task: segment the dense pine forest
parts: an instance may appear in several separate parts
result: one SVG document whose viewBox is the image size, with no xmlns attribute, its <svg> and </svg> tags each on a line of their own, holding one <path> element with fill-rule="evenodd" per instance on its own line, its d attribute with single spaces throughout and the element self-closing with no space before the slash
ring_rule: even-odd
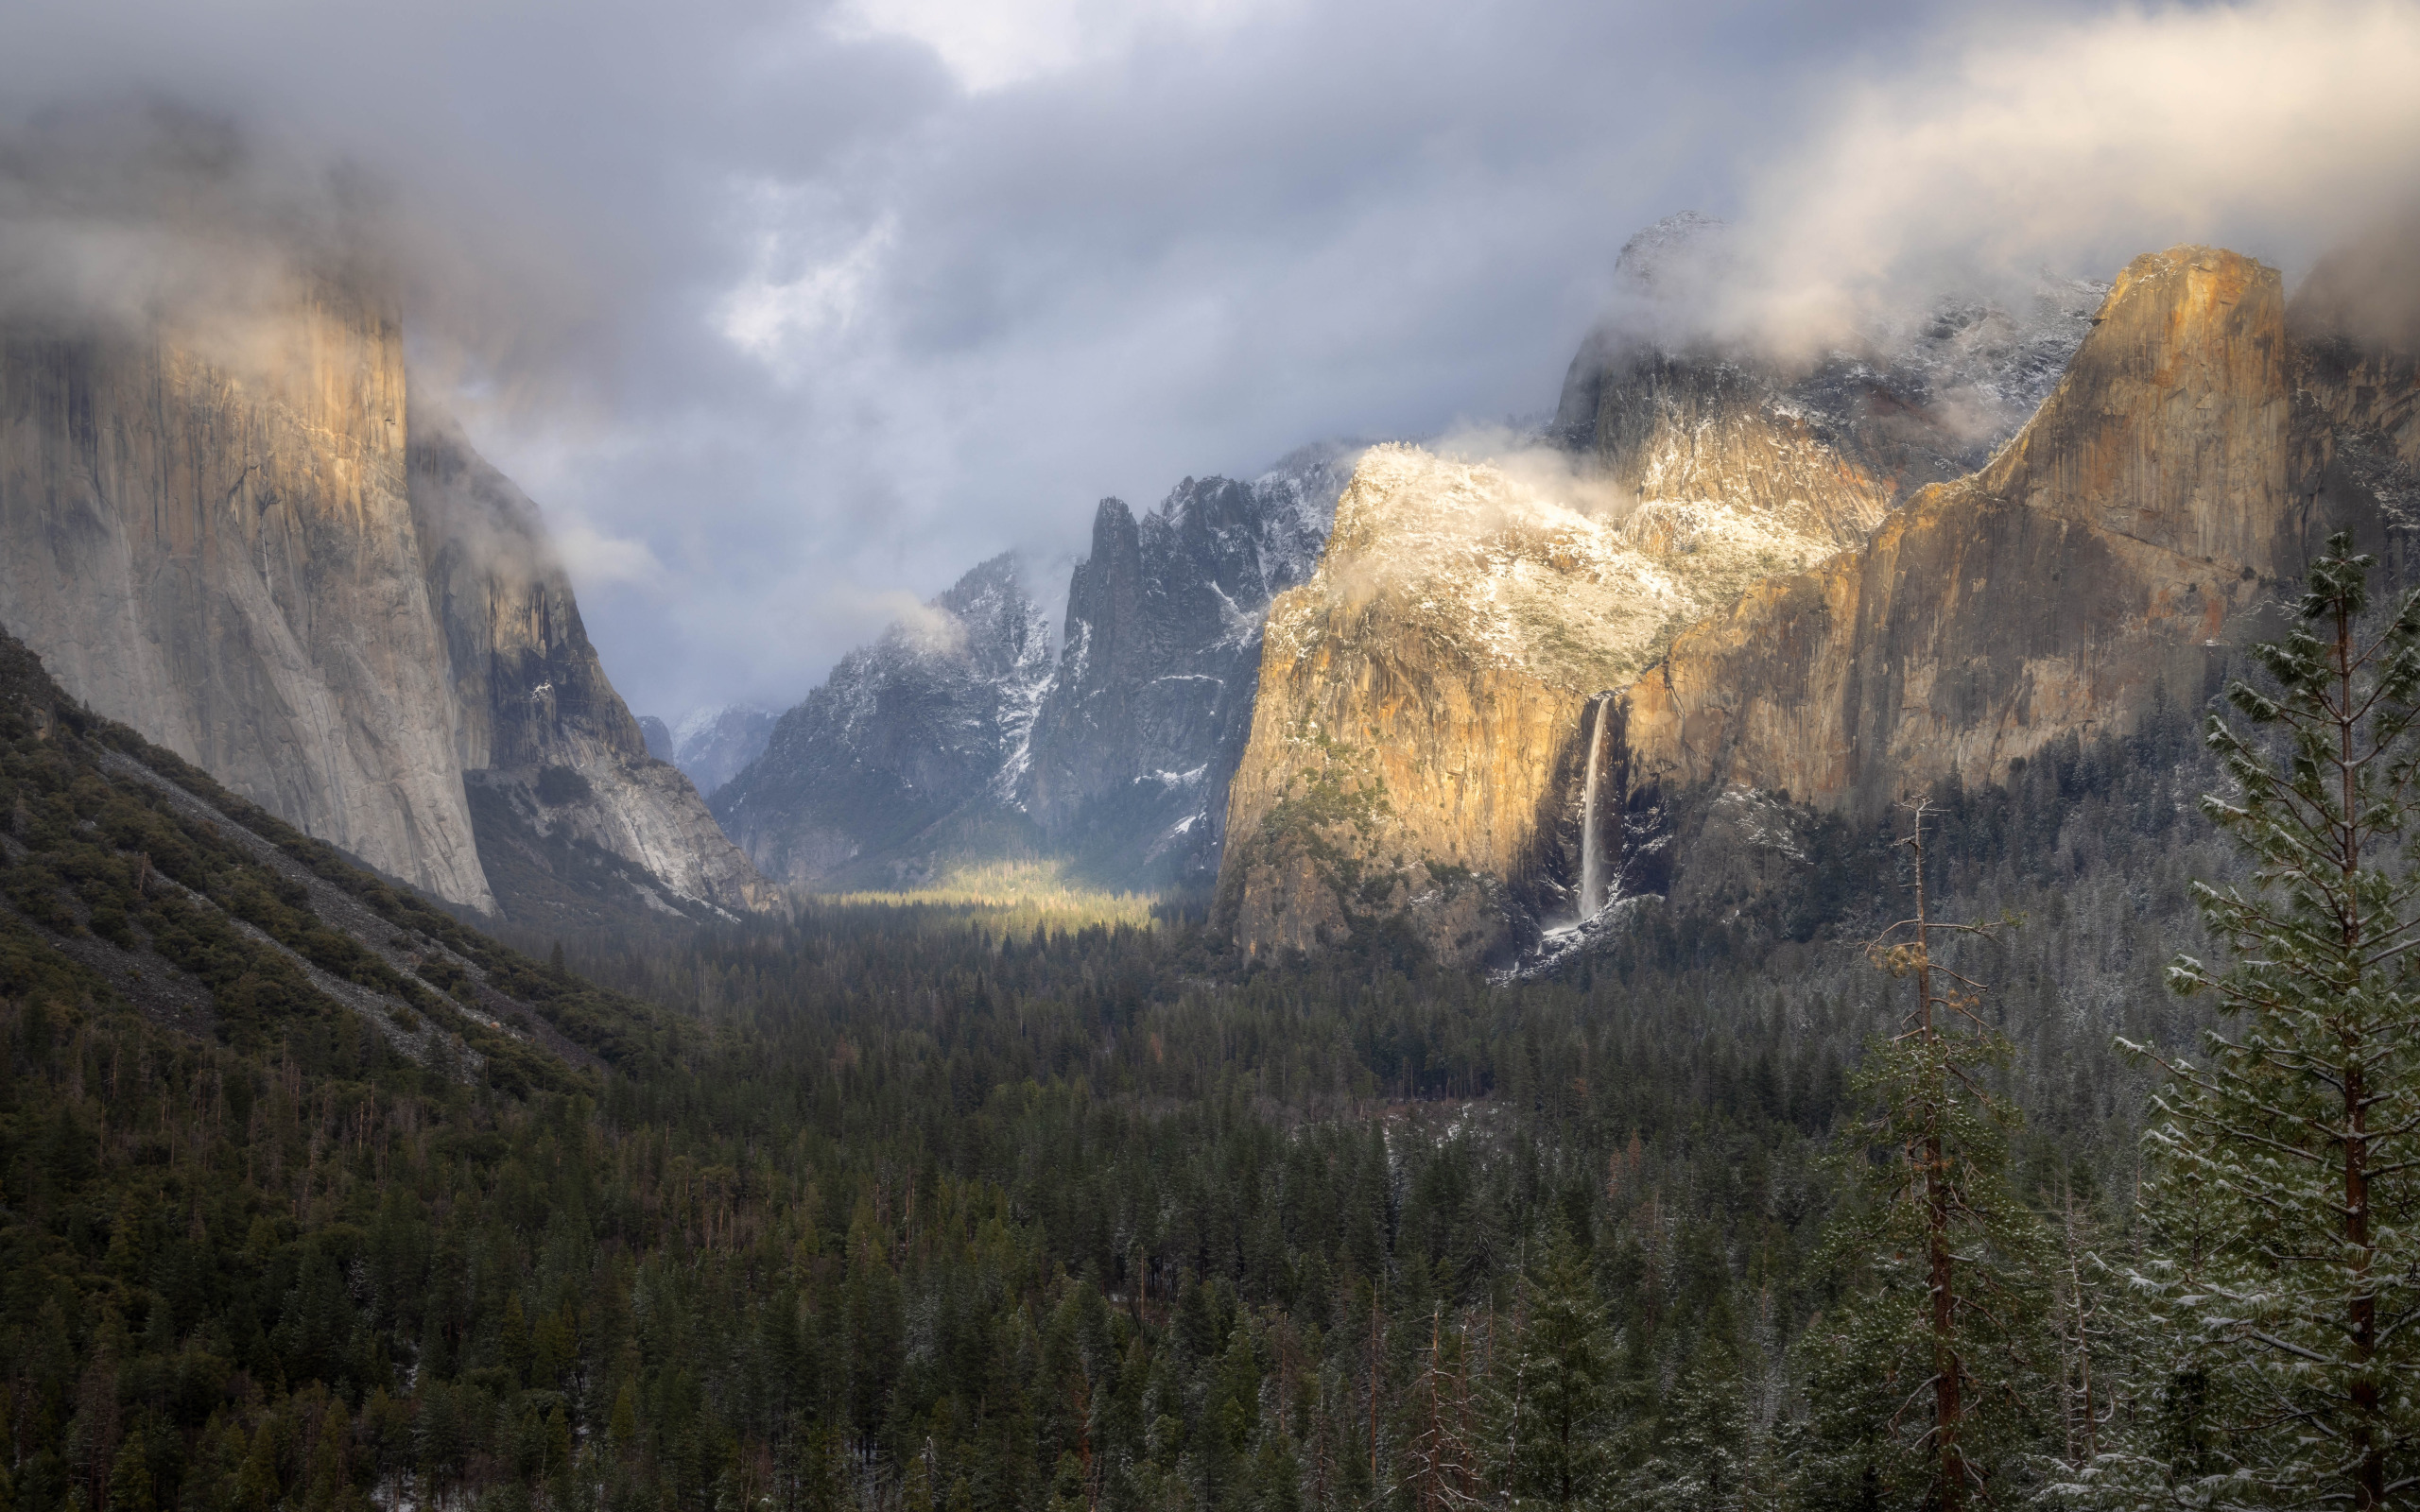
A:
<svg viewBox="0 0 2420 1512">
<path fill-rule="evenodd" d="M 399 985 L 461 1053 L 409 1056 L 261 943 L 276 939 L 352 981 L 390 971 L 317 924 L 307 892 L 106 765 L 126 732 L 0 712 L 0 813 L 8 833 L 0 953 L 0 1507 L 26 1512 L 406 1507 L 964 1509 L 2261 1505 L 2408 1495 L 2400 1346 L 2375 1340 L 2329 1404 L 2293 1406 L 2245 1339 L 2327 1349 L 2243 1306 L 2196 1323 L 2230 1252 L 2275 1281 L 2294 1269 L 2259 1227 L 2227 1228 L 2226 1114 L 2169 1069 L 2204 1054 L 2219 1099 L 2230 1061 L 2201 1036 L 2269 1010 L 2292 962 L 2229 997 L 2259 928 L 2194 895 L 2302 864 L 2204 816 L 2199 794 L 2232 794 L 2221 819 L 2326 791 L 2314 754 L 2264 790 L 2268 745 L 2210 746 L 2195 689 L 2120 739 L 2054 747 L 2002 785 L 1932 794 L 1920 851 L 1904 813 L 1867 831 L 1772 799 L 1758 843 L 1703 841 L 1697 884 L 1633 908 L 1619 938 L 1545 979 L 1495 981 L 1435 970 L 1397 939 L 1313 962 L 1245 963 L 1182 902 L 1144 928 L 947 908 L 808 907 L 788 920 L 518 954 L 380 886 L 295 836 L 290 850 L 406 929 L 442 936 L 544 1021 L 518 1038 L 486 1026 L 441 965 Z M 51 941 L 71 936 L 144 944 L 208 984 L 213 1012 L 197 1033 Z M 2335 600 L 2313 599 L 2310 647 L 2272 656 L 2234 718 L 2268 727 L 2326 691 Z M 2383 698 L 2411 702 L 2413 624 L 2385 629 Z M 2411 778 L 2406 755 L 2372 766 L 2385 825 Z M 1928 923 L 1967 929 L 1885 933 L 1909 913 L 1920 858 Z M 2297 1112 L 2271 1101 L 2259 1139 L 2293 1145 Z M 2402 1012 L 2402 968 L 2381 956 L 2375 1002 Z"/>
</svg>

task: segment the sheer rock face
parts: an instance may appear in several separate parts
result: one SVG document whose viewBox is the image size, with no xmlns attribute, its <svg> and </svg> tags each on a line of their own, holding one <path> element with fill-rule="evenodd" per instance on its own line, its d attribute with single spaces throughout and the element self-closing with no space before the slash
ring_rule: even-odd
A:
<svg viewBox="0 0 2420 1512">
<path fill-rule="evenodd" d="M 275 815 L 439 897 L 486 912 L 521 916 L 515 887 L 496 880 L 498 816 L 621 873 L 619 906 L 746 907 L 760 885 L 680 774 L 647 758 L 636 727 L 599 668 L 534 507 L 438 417 L 410 405 L 394 315 L 333 284 L 298 290 L 290 308 L 203 351 L 167 328 L 144 336 L 9 335 L 0 346 L 0 619 L 43 659 L 73 696 L 182 755 Z"/>
<path fill-rule="evenodd" d="M 294 316 L 249 341 L 240 360 L 211 361 L 164 332 L 147 339 L 8 335 L 0 352 L 0 616 L 78 699 L 182 755 L 274 814 L 436 895 L 487 911 L 494 902 L 480 866 L 458 757 L 458 726 L 443 643 L 430 607 L 406 472 L 406 395 L 399 330 L 393 313 L 325 286 L 301 293 Z"/>
<path fill-rule="evenodd" d="M 1221 905 L 1248 949 L 1317 944 L 1400 922 L 1448 961 L 1503 953 L 1553 909 L 1568 880 L 1589 689 L 1611 688 L 1600 838 L 1648 837 L 1624 858 L 1634 878 L 1669 871 L 1671 837 L 1645 820 L 1690 793 L 1779 794 L 1866 816 L 1940 780 L 1994 781 L 2057 737 L 2126 730 L 2160 697 L 2200 698 L 2237 643 L 2277 627 L 2261 622 L 2327 531 L 2348 524 L 2402 557 L 2396 509 L 2420 502 L 2420 411 L 2411 362 L 2372 346 L 2291 341 L 2277 274 L 2234 253 L 2183 248 L 2136 260 L 2114 284 L 2067 370 L 2030 423 L 1967 478 L 1922 488 L 1852 548 L 1772 571 L 1669 611 L 1685 626 L 1609 681 L 1571 649 L 1604 635 L 1639 591 L 1564 594 L 1565 617 L 1527 631 L 1522 659 L 1487 658 L 1455 626 L 1471 622 L 1478 565 L 1413 593 L 1357 564 L 1426 550 L 1402 524 L 1374 536 L 1341 523 L 1317 581 L 1274 612 L 1252 751 L 1236 780 L 1237 838 L 1221 883 Z M 1820 538 L 1838 512 L 1810 499 L 1789 519 Z M 1252 847 L 1241 838 L 1246 815 L 1269 815 Z"/>
<path fill-rule="evenodd" d="M 1869 815 L 1945 777 L 1994 781 L 2058 735 L 2127 728 L 2162 682 L 2175 696 L 2197 697 L 2244 623 L 2299 572 L 2311 523 L 2290 484 L 2293 404 L 2282 291 L 2276 272 L 2232 253 L 2183 247 L 2135 260 L 2118 279 L 2066 376 L 2027 428 L 1978 474 L 1925 492 L 1887 520 L 1867 544 L 1806 574 L 1773 579 L 1677 641 L 1668 661 L 1628 689 L 1628 772 L 1643 791 L 1708 782 L 1754 786 Z"/>
<path fill-rule="evenodd" d="M 1492 465 L 1453 461 L 1412 447 L 1384 446 L 1366 452 L 1339 506 L 1335 529 L 1313 579 L 1278 598 L 1270 614 L 1250 740 L 1231 787 L 1231 837 L 1220 877 L 1219 910 L 1252 952 L 1336 944 L 1400 916 L 1446 961 L 1474 964 L 1517 941 L 1519 922 L 1564 906 L 1580 877 L 1584 712 L 1594 696 L 1634 676 L 1681 627 L 1766 576 L 1809 564 L 1833 551 L 1830 524 L 1804 504 L 1778 511 L 1720 504 L 1651 504 L 1611 522 L 1573 509 Z"/>
<path fill-rule="evenodd" d="M 913 620 L 893 625 L 881 640 L 844 658 L 826 682 L 777 722 L 762 756 L 715 795 L 715 811 L 767 877 L 798 886 L 902 886 L 930 882 L 945 861 L 973 854 L 989 860 L 1025 846 L 1025 830 L 1010 800 L 1011 775 L 1020 766 L 1050 669 L 1050 625 L 1028 591 L 1015 557 L 1003 555 L 972 570 Z"/>
<path fill-rule="evenodd" d="M 648 751 L 641 729 L 605 676 L 534 503 L 476 454 L 445 416 L 417 405 L 411 413 L 408 469 L 424 575 L 444 638 L 458 702 L 457 747 L 464 780 L 477 792 L 474 807 L 483 853 L 543 854 L 554 846 L 530 847 L 532 838 L 593 850 L 636 867 L 646 876 L 630 880 L 642 905 L 680 911 L 747 911 L 768 901 L 761 878 L 725 836 L 686 776 Z"/>
<path fill-rule="evenodd" d="M 1354 455 L 1350 449 L 1313 447 L 1253 482 L 1188 478 L 1139 523 L 1119 500 L 1104 500 L 1097 515 L 1091 553 L 1071 580 L 1063 656 L 1035 724 L 1029 761 L 1018 780 L 1017 796 L 1048 844 L 1078 857 L 1089 873 L 1123 883 L 1201 882 L 1215 876 L 1226 828 L 1229 785 L 1250 733 L 1268 609 L 1276 594 L 1306 579 L 1317 561 Z"/>
</svg>

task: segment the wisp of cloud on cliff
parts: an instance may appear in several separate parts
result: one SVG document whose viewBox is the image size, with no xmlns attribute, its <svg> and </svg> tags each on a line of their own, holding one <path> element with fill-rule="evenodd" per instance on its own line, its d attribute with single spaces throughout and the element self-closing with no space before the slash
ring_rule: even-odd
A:
<svg viewBox="0 0 2420 1512">
<path fill-rule="evenodd" d="M 2134 255 L 2187 241 L 2221 243 L 2298 273 L 2420 182 L 2420 8 L 2394 0 L 2260 0 L 2232 6 L 2167 6 L 2043 23 L 2006 11 L 1947 32 L 1914 68 L 1846 87 L 1805 147 L 1766 163 L 1749 177 L 1730 276 L 1703 315 L 1709 329 L 1787 352 L 1824 347 L 1887 308 L 1909 310 L 1929 290 L 2022 291 L 2044 271 L 2105 278 Z"/>
</svg>

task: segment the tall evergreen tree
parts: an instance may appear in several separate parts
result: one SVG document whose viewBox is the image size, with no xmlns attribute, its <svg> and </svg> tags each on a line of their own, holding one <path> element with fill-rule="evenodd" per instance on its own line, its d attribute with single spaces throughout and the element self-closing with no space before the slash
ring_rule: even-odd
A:
<svg viewBox="0 0 2420 1512">
<path fill-rule="evenodd" d="M 1814 1399 L 1807 1496 L 1813 1505 L 1964 1507 L 2015 1461 L 2038 1383 L 2044 1233 L 2007 1179 L 2007 1135 L 2016 1114 L 1987 1084 L 2013 1057 L 2012 1044 L 1980 1016 L 1980 987 L 1936 954 L 1936 936 L 1988 936 L 1991 928 L 1932 919 L 1927 885 L 1926 804 L 1918 804 L 1909 838 L 1916 911 L 1868 946 L 1876 963 L 1915 988 L 1902 1034 L 1870 1044 L 1850 1089 L 1868 1112 L 1841 1131 L 1840 1166 L 1850 1189 L 1825 1246 L 1840 1298 L 1805 1340 Z"/>
<path fill-rule="evenodd" d="M 1517 1342 L 1505 1362 L 1505 1382 L 1500 1390 L 1498 1442 L 1513 1506 L 1568 1508 L 1596 1503 L 1613 1468 L 1608 1443 L 1608 1383 L 1613 1366 L 1605 1314 L 1584 1251 L 1565 1228 L 1557 1225 L 1543 1261 L 1527 1280 L 1527 1312 Z"/>
<path fill-rule="evenodd" d="M 2237 682 L 2227 696 L 2251 730 L 2214 714 L 2206 736 L 2238 792 L 2202 806 L 2255 865 L 2251 887 L 2195 885 L 2207 926 L 2234 957 L 2223 971 L 2180 956 L 2169 976 L 2179 992 L 2214 997 L 2221 1022 L 2206 1031 L 2202 1059 L 2159 1060 L 2169 1074 L 2148 1138 L 2153 1202 L 2193 1211 L 2217 1232 L 2201 1254 L 2163 1253 L 2143 1274 L 2194 1346 L 2177 1378 L 2193 1382 L 2216 1436 L 2181 1460 L 2139 1442 L 2109 1472 L 2154 1470 L 2163 1489 L 2203 1505 L 2406 1504 L 2420 1488 L 2420 1405 L 2412 1392 L 2420 1357 L 2420 832 L 2412 824 L 2420 768 L 2420 592 L 2379 617 L 2370 613 L 2367 557 L 2339 534 L 2314 564 L 2290 633 L 2254 651 L 2274 692 Z"/>
</svg>

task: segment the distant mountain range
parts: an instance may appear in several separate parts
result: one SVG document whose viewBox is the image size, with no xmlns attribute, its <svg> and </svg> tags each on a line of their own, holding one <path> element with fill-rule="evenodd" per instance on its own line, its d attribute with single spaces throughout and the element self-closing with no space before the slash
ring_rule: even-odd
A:
<svg viewBox="0 0 2420 1512">
<path fill-rule="evenodd" d="M 1056 654 L 1049 618 L 1013 556 L 982 563 L 877 642 L 846 657 L 825 684 L 778 721 L 762 756 L 713 797 L 716 815 L 769 878 L 804 887 L 919 885 L 968 862 L 1013 858 L 1054 859 L 1100 883 L 1134 888 L 1206 883 L 1216 874 L 1227 784 L 1248 730 L 1269 600 L 1310 574 L 1357 447 L 1307 447 L 1251 482 L 1188 478 L 1140 521 L 1121 500 L 1103 500 L 1095 516 L 1092 551 L 1073 575 Z"/>
<path fill-rule="evenodd" d="M 2204 697 L 2327 528 L 2353 528 L 2410 577 L 2399 533 L 2420 490 L 2420 368 L 2339 289 L 2289 304 L 2277 273 L 2233 253 L 2189 246 L 2135 260 L 2110 284 L 2048 282 L 2015 301 L 1919 301 L 1833 350 L 1789 361 L 1705 336 L 1689 307 L 1724 255 L 1718 223 L 1675 216 L 1623 249 L 1618 312 L 1580 344 L 1550 427 L 1483 455 L 1408 444 L 1310 446 L 1251 479 L 1187 478 L 1146 513 L 1103 499 L 1062 609 L 1012 555 L 980 562 L 781 714 L 743 705 L 634 720 L 600 667 L 535 507 L 407 386 L 393 311 L 349 286 L 297 286 L 281 339 L 239 361 L 183 344 L 174 329 L 0 334 L 0 619 L 81 702 L 174 751 L 266 811 L 448 902 L 535 932 L 717 919 L 776 904 L 779 889 L 915 888 L 978 863 L 1032 860 L 1098 885 L 1208 893 L 1218 924 L 1254 956 L 1396 942 L 1450 963 L 1505 968 L 1562 958 L 1650 896 L 1795 885 L 1813 816 L 1867 820 L 1927 784 L 2002 782 L 2054 741 L 2128 731 L 2152 709 Z"/>
<path fill-rule="evenodd" d="M 653 715 L 641 716 L 639 722 L 649 754 L 681 767 L 700 793 L 709 798 L 764 751 L 777 716 L 773 712 L 748 703 L 709 706 L 694 710 L 671 727 Z"/>
</svg>

